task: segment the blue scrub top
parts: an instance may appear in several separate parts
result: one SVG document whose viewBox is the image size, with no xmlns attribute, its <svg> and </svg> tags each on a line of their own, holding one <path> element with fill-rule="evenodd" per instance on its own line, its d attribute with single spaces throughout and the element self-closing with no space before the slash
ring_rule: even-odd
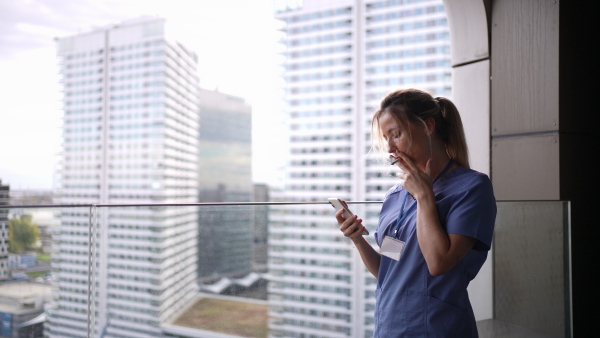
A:
<svg viewBox="0 0 600 338">
<path fill-rule="evenodd" d="M 430 274 L 418 243 L 416 231 L 416 207 L 411 207 L 416 201 L 409 197 L 404 208 L 408 213 L 400 227 L 398 238 L 406 243 L 399 262 L 382 255 L 380 264 L 376 294 L 375 325 L 374 337 L 388 338 L 397 337 L 478 337 L 474 316 L 467 292 L 467 286 L 476 275 L 485 261 L 491 244 L 496 214 L 496 204 L 491 182 L 487 175 L 460 166 L 443 177 L 433 185 L 438 215 L 441 225 L 447 233 L 460 234 L 478 239 L 475 246 L 454 268 L 442 275 L 435 277 Z M 388 191 L 381 209 L 378 227 L 374 235 L 380 247 L 385 235 L 393 237 L 403 197 L 407 192 L 398 184 Z"/>
</svg>

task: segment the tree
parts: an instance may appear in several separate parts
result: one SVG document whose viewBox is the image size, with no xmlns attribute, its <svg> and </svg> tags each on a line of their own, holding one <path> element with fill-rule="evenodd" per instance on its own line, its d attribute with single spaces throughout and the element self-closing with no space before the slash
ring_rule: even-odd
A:
<svg viewBox="0 0 600 338">
<path fill-rule="evenodd" d="M 14 218 L 9 220 L 9 251 L 15 253 L 21 252 L 27 250 L 32 249 L 35 244 L 38 240 L 40 233 L 37 224 L 33 223 L 31 215 L 24 215 L 19 218 Z"/>
</svg>

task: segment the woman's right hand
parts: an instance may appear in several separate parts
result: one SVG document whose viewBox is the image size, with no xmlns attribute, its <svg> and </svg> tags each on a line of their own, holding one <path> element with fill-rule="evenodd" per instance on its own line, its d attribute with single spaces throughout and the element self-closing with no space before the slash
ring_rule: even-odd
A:
<svg viewBox="0 0 600 338">
<path fill-rule="evenodd" d="M 344 210 L 342 209 L 336 212 L 335 215 L 341 230 L 345 237 L 349 237 L 352 241 L 356 241 L 362 238 L 362 234 L 366 227 L 362 224 L 362 219 L 359 219 L 356 214 L 346 219 L 343 216 Z"/>
</svg>

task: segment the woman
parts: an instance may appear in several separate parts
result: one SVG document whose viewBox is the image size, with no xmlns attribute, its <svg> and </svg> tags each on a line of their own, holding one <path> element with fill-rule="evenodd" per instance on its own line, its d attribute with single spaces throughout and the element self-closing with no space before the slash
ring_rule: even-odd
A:
<svg viewBox="0 0 600 338">
<path fill-rule="evenodd" d="M 375 148 L 389 153 L 389 159 L 403 171 L 397 176 L 404 181 L 390 189 L 385 196 L 375 237 L 381 251 L 376 251 L 361 235 L 364 227 L 357 215 L 344 219 L 340 211 L 335 214 L 344 235 L 353 241 L 367 268 L 377 279 L 374 337 L 477 337 L 477 328 L 467 292 L 467 285 L 476 275 L 485 261 L 490 248 L 496 214 L 496 205 L 491 182 L 486 175 L 469 169 L 468 153 L 461 120 L 457 109 L 449 99 L 435 98 L 425 92 L 414 89 L 405 89 L 390 93 L 383 100 L 372 121 L 372 132 Z"/>
</svg>

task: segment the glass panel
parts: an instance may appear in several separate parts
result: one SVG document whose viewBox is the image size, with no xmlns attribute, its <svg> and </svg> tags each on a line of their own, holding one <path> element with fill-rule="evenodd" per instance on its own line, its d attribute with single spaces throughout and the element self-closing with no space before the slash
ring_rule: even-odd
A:
<svg viewBox="0 0 600 338">
<path fill-rule="evenodd" d="M 88 319 L 88 262 L 89 252 L 88 241 L 89 208 L 84 207 L 62 208 L 49 208 L 42 206 L 34 208 L 22 207 L 14 207 L 10 209 L 0 209 L 0 313 L 2 320 L 1 336 L 15 336 L 40 337 L 44 335 L 44 330 L 50 333 L 50 328 L 45 320 L 50 316 L 60 317 L 66 312 L 75 314 L 74 325 L 80 333 L 85 335 Z M 48 203 L 41 200 L 27 200 L 26 196 L 13 196 L 11 201 L 15 204 Z M 68 292 L 70 297 L 58 298 L 59 292 Z"/>
<path fill-rule="evenodd" d="M 571 310 L 570 261 L 570 227 L 569 202 L 559 201 L 521 201 L 519 202 L 498 202 L 498 213 L 494 240 L 495 312 L 496 323 L 486 323 L 486 331 L 495 332 L 513 332 L 509 336 L 525 335 L 529 337 L 571 337 Z M 518 331 L 514 328 L 523 328 Z"/>
<path fill-rule="evenodd" d="M 331 204 L 322 203 L 288 204 L 283 203 L 185 206 L 20 208 L 0 209 L 0 237 L 5 278 L 0 283 L 0 295 L 21 298 L 20 306 L 29 314 L 18 318 L 9 311 L 1 311 L 3 322 L 13 329 L 25 322 L 20 332 L 65 337 L 86 337 L 89 322 L 94 331 L 93 336 L 162 335 L 168 337 L 209 335 L 214 332 L 249 337 L 343 336 L 372 337 L 375 279 L 365 269 L 357 252 L 338 230 Z M 567 202 L 546 201 L 542 202 L 499 202 L 494 247 L 495 273 L 495 320 L 477 323 L 482 334 L 507 331 L 507 323 L 520 326 L 532 337 L 545 337 L 557 332 L 569 333 L 571 328 L 569 265 L 569 214 Z M 371 233 L 367 238 L 374 245 L 373 236 L 381 202 L 349 203 L 350 209 L 361 217 Z M 38 227 L 39 235 L 33 243 L 12 245 L 8 230 L 12 226 L 22 229 Z M 39 302 L 26 297 L 34 287 L 36 292 Z M 19 285 L 29 285 L 27 290 L 13 291 Z M 88 317 L 88 302 L 91 298 L 92 311 Z"/>
<path fill-rule="evenodd" d="M 119 336 L 127 336 L 133 334 L 144 336 L 161 336 L 161 324 L 170 321 L 197 298 L 198 226 L 198 206 L 133 206 L 131 207 L 98 207 L 96 237 L 95 271 L 96 299 L 95 307 L 96 320 L 95 325 L 96 335 Z"/>
<path fill-rule="evenodd" d="M 270 334 L 277 337 L 322 336 L 359 336 L 372 335 L 374 300 L 375 279 L 367 272 L 357 252 L 348 239 L 344 238 L 338 229 L 332 206 L 328 204 L 322 205 L 300 205 L 272 206 L 269 216 L 269 276 Z M 364 205 L 349 203 L 350 209 L 362 218 L 371 233 L 367 238 L 372 239 L 377 220 L 380 203 Z"/>
<path fill-rule="evenodd" d="M 95 288 L 94 316 L 90 317 L 96 335 L 120 336 L 135 333 L 145 335 L 182 335 L 182 330 L 192 337 L 206 331 L 252 337 L 265 337 L 269 331 L 274 335 L 295 336 L 307 331 L 319 336 L 338 335 L 369 335 L 373 328 L 372 315 L 374 300 L 375 279 L 367 273 L 351 243 L 340 234 L 333 215 L 334 210 L 328 203 L 287 205 L 225 205 L 138 207 L 98 207 L 93 218 L 95 243 L 93 284 Z M 49 316 L 48 330 L 54 334 L 80 336 L 86 332 L 85 306 L 70 306 Z M 350 204 L 352 210 L 363 217 L 372 233 L 378 216 L 379 203 L 366 205 Z M 62 300 L 87 299 L 87 286 L 82 278 L 79 288 L 61 289 L 56 298 Z M 76 269 L 87 269 L 87 247 L 79 247 L 76 254 L 70 246 L 63 245 L 60 250 L 66 258 L 77 254 Z M 72 223 L 90 219 L 88 209 L 83 212 L 63 211 L 63 220 Z M 70 240 L 78 245 L 87 244 L 88 225 L 78 228 L 78 237 Z M 63 226 L 62 236 L 73 229 Z"/>
</svg>

